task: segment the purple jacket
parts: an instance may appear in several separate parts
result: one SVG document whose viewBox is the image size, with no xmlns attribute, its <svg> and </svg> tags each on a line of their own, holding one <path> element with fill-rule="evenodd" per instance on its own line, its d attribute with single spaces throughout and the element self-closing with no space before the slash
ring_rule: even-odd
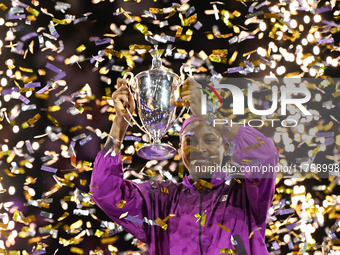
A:
<svg viewBox="0 0 340 255">
<path fill-rule="evenodd" d="M 265 242 L 266 216 L 272 201 L 275 185 L 275 173 L 271 173 L 264 178 L 262 172 L 251 175 L 245 172 L 247 178 L 240 179 L 240 183 L 232 179 L 229 183 L 222 180 L 212 179 L 213 189 L 206 189 L 202 194 L 193 185 L 190 177 L 185 177 L 182 183 L 177 184 L 170 182 L 146 182 L 139 184 L 123 179 L 123 169 L 121 155 L 103 157 L 105 153 L 101 151 L 96 158 L 91 181 L 92 200 L 114 221 L 119 224 L 127 231 L 140 240 L 148 245 L 150 254 L 161 255 L 176 255 L 183 254 L 187 255 L 200 254 L 208 255 L 219 254 L 222 248 L 237 250 L 237 255 L 261 255 L 268 254 Z M 277 166 L 279 153 L 271 140 L 253 128 L 241 126 L 233 141 L 235 147 L 234 154 L 239 161 L 251 165 L 251 161 L 257 162 L 258 165 Z M 158 218 L 165 219 L 170 213 L 175 215 L 166 222 L 168 226 L 166 230 L 157 225 L 152 225 L 141 221 L 145 218 L 153 221 Z M 257 138 L 261 138 L 263 142 L 260 147 L 250 149 L 250 145 L 259 144 Z M 116 207 L 122 199 L 126 201 L 125 207 L 121 208 Z M 198 219 L 194 216 L 205 214 L 205 225 L 202 218 Z M 122 214 L 127 212 L 129 217 L 119 218 Z M 218 223 L 230 229 L 222 229 Z M 251 238 L 248 237 L 253 230 L 254 232 Z"/>
</svg>

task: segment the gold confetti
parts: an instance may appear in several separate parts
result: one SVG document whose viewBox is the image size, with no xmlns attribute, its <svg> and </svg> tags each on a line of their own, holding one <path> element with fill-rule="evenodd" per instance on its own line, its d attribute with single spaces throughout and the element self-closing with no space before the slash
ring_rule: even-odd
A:
<svg viewBox="0 0 340 255">
<path fill-rule="evenodd" d="M 209 59 L 213 62 L 222 63 L 227 63 L 227 58 L 214 55 L 209 55 Z"/>
<path fill-rule="evenodd" d="M 281 19 L 280 14 L 268 13 L 264 13 L 264 18 L 271 18 L 280 19 L 280 17 Z"/>
<path fill-rule="evenodd" d="M 76 51 L 79 53 L 85 50 L 86 48 L 86 46 L 82 44 L 83 45 L 81 45 L 78 47 L 77 47 Z"/>
<path fill-rule="evenodd" d="M 98 229 L 97 229 L 94 235 L 98 237 L 98 238 L 102 237 L 105 233 L 105 232 Z"/>
<path fill-rule="evenodd" d="M 41 13 L 37 10 L 29 6 L 25 9 L 27 9 L 27 11 L 34 15 L 36 17 Z"/>
<path fill-rule="evenodd" d="M 225 226 L 220 224 L 219 222 L 217 225 L 224 230 L 228 231 L 229 232 L 230 232 L 230 228 L 226 227 Z"/>
<path fill-rule="evenodd" d="M 64 212 L 62 216 L 58 218 L 58 221 L 62 221 L 63 220 L 67 217 L 69 216 L 69 212 Z"/>
<path fill-rule="evenodd" d="M 159 218 L 158 217 L 155 221 L 156 223 L 160 225 L 162 229 L 166 230 L 168 226 L 164 221 Z"/>
<path fill-rule="evenodd" d="M 31 72 L 32 74 L 33 70 L 32 68 L 26 68 L 19 66 L 19 69 L 22 71 L 27 72 Z"/>
<path fill-rule="evenodd" d="M 147 35 L 152 34 L 148 31 L 148 27 L 147 26 L 140 23 L 136 23 L 134 26 L 135 28 L 145 35 Z"/>
<path fill-rule="evenodd" d="M 151 48 L 151 46 L 149 45 L 143 45 L 131 44 L 129 47 L 129 48 L 131 51 L 144 49 L 145 50 L 149 51 Z"/>
<path fill-rule="evenodd" d="M 250 233 L 249 238 L 250 240 L 252 236 L 253 236 L 254 232 L 262 229 L 260 226 L 259 228 L 257 228 Z"/>
<path fill-rule="evenodd" d="M 163 13 L 163 9 L 157 8 L 149 8 L 149 12 L 151 13 L 158 14 L 162 14 Z"/>
<path fill-rule="evenodd" d="M 60 126 L 58 121 L 52 116 L 49 114 L 47 116 L 49 120 L 51 120 L 56 127 L 59 127 Z"/>
<path fill-rule="evenodd" d="M 70 133 L 72 133 L 78 130 L 82 129 L 82 126 L 74 126 L 76 127 L 71 127 L 69 130 Z"/>
<path fill-rule="evenodd" d="M 231 64 L 236 60 L 238 53 L 238 51 L 234 51 L 234 52 L 228 62 L 229 65 L 233 65 Z"/>
<path fill-rule="evenodd" d="M 222 248 L 221 250 L 220 248 L 220 253 L 233 254 L 237 254 L 237 251 L 232 249 L 226 248 Z"/>
<path fill-rule="evenodd" d="M 178 26 L 175 37 L 180 37 L 182 33 L 183 29 L 184 28 L 180 26 L 179 28 Z"/>
<path fill-rule="evenodd" d="M 61 19 L 52 18 L 53 22 L 63 25 L 67 25 L 73 22 L 71 21 L 73 20 L 68 19 L 64 19 L 60 20 Z M 78 50 L 77 51 L 79 54 Z"/>
<path fill-rule="evenodd" d="M 81 179 L 80 182 L 81 185 L 84 186 L 87 184 L 87 179 Z"/>
<path fill-rule="evenodd" d="M 7 7 L 5 4 L 1 3 L 0 4 L 0 9 L 4 11 L 8 8 Z"/>
<path fill-rule="evenodd" d="M 84 254 L 84 250 L 80 248 L 76 247 L 71 247 L 70 250 L 72 253 L 80 254 Z"/>
<path fill-rule="evenodd" d="M 119 205 L 118 203 L 116 206 L 118 208 L 124 208 L 126 204 L 126 201 L 125 200 L 121 200 Z"/>
<path fill-rule="evenodd" d="M 210 189 L 214 188 L 213 187 L 213 184 L 207 181 L 200 179 L 198 181 L 199 184 Z"/>
<path fill-rule="evenodd" d="M 76 229 L 80 228 L 83 224 L 83 221 L 81 220 L 79 220 L 71 224 L 70 229 Z"/>
<path fill-rule="evenodd" d="M 252 162 L 252 160 L 243 159 L 242 162 L 242 164 L 248 164 Z"/>
<path fill-rule="evenodd" d="M 55 112 L 61 110 L 61 107 L 59 106 L 49 106 L 48 109 L 48 111 L 53 112 Z"/>
<path fill-rule="evenodd" d="M 163 221 L 166 222 L 172 217 L 177 216 L 174 214 L 170 214 L 165 218 L 164 217 Z"/>
<path fill-rule="evenodd" d="M 161 187 L 161 192 L 164 193 L 169 193 L 169 192 L 168 188 L 164 187 Z"/>
<path fill-rule="evenodd" d="M 41 116 L 39 113 L 37 114 L 32 118 L 30 119 L 26 122 L 22 123 L 22 128 L 25 129 L 31 126 L 38 121 L 41 117 Z"/>
</svg>

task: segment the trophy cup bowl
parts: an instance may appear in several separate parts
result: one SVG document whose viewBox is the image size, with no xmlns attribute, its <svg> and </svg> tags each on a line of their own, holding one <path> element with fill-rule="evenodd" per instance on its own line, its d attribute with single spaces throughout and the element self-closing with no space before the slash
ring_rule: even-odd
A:
<svg viewBox="0 0 340 255">
<path fill-rule="evenodd" d="M 175 73 L 167 70 L 162 66 L 160 54 L 155 53 L 153 56 L 152 68 L 148 70 L 138 73 L 135 77 L 130 71 L 124 75 L 125 80 L 128 76 L 132 76 L 129 82 L 130 86 L 134 92 L 137 103 L 137 111 L 142 124 L 142 127 L 134 120 L 131 113 L 129 113 L 130 116 L 140 129 L 151 136 L 152 140 L 153 140 L 151 144 L 147 144 L 143 146 L 137 151 L 137 155 L 145 159 L 152 160 L 163 160 L 173 158 L 177 153 L 176 149 L 169 144 L 161 143 L 161 139 L 177 120 L 176 115 L 176 102 L 179 96 L 178 89 L 181 84 L 183 79 Z M 180 116 L 185 109 L 184 107 L 179 115 Z"/>
</svg>

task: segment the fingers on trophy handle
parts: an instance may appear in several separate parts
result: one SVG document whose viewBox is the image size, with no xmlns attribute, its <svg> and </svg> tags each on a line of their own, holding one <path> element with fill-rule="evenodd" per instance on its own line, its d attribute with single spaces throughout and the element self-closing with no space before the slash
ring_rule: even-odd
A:
<svg viewBox="0 0 340 255">
<path fill-rule="evenodd" d="M 131 72 L 126 72 L 123 77 L 123 79 L 127 79 L 129 75 L 130 77 L 130 79 L 128 83 L 128 86 L 131 92 L 133 92 L 133 86 L 132 86 L 134 79 L 134 74 Z"/>
<path fill-rule="evenodd" d="M 183 64 L 180 69 L 181 80 L 181 84 L 183 84 L 185 80 L 185 72 L 187 71 L 189 73 L 189 77 L 193 77 L 192 72 L 192 70 L 191 65 L 187 64 Z"/>
</svg>

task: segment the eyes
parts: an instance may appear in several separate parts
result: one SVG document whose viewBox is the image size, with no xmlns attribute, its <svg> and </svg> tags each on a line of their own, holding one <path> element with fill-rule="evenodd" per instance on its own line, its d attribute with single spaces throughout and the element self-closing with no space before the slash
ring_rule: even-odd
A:
<svg viewBox="0 0 340 255">
<path fill-rule="evenodd" d="M 202 141 L 203 139 L 204 144 L 211 145 L 215 145 L 219 144 L 219 139 L 213 135 L 209 135 L 207 136 L 203 136 Z M 183 143 L 183 144 L 188 146 L 191 145 L 195 146 L 196 145 L 199 143 L 198 139 L 195 137 L 185 137 Z"/>
</svg>

